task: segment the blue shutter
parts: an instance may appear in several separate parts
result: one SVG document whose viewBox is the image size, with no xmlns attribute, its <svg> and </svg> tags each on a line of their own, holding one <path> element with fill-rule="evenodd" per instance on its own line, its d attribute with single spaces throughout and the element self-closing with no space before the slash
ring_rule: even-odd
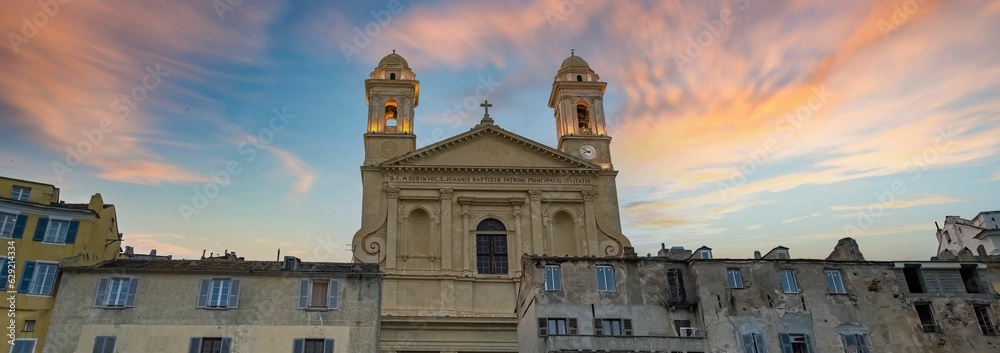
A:
<svg viewBox="0 0 1000 353">
<path fill-rule="evenodd" d="M 200 285 L 199 292 L 199 296 L 197 301 L 196 308 L 205 308 L 207 305 L 209 295 L 211 287 L 211 278 L 203 278 Z"/>
<path fill-rule="evenodd" d="M 749 333 L 743 333 L 742 336 L 742 341 L 744 349 L 744 353 L 756 353 L 755 345 L 753 339 L 753 334 Z"/>
<path fill-rule="evenodd" d="M 116 340 L 116 336 L 97 336 L 95 339 L 95 343 L 93 349 L 93 353 L 113 353 Z"/>
<path fill-rule="evenodd" d="M 304 353 L 304 348 L 305 340 L 303 339 L 294 339 L 293 342 L 293 353 Z"/>
<path fill-rule="evenodd" d="M 231 339 L 232 338 L 225 337 L 223 339 L 222 337 L 221 348 L 221 353 L 230 353 Z"/>
<path fill-rule="evenodd" d="M 37 222 L 33 238 L 32 240 L 40 242 L 44 240 L 44 238 L 48 224 L 48 217 L 40 217 Z"/>
<path fill-rule="evenodd" d="M 766 353 L 765 350 L 765 346 L 763 340 L 762 334 L 758 333 L 754 333 L 751 335 L 753 335 L 755 346 L 757 350 L 756 353 Z"/>
<path fill-rule="evenodd" d="M 240 289 L 240 284 L 241 280 L 238 278 L 232 278 L 231 281 L 231 288 L 229 301 L 228 308 L 237 308 L 238 306 L 239 293 Z"/>
<path fill-rule="evenodd" d="M 190 342 L 189 349 L 189 353 L 199 353 L 200 351 L 201 342 L 201 338 L 199 337 L 192 337 Z"/>
<path fill-rule="evenodd" d="M 803 334 L 804 337 L 806 349 L 806 353 L 814 353 L 815 351 L 814 352 L 811 336 L 807 334 Z"/>
<path fill-rule="evenodd" d="M 27 222 L 29 216 L 22 214 L 17 215 L 13 231 L 12 238 L 23 238 L 23 236 Z"/>
<path fill-rule="evenodd" d="M 328 309 L 334 309 L 338 308 L 339 292 L 339 280 L 335 279 L 331 279 L 328 283 Z"/>
<path fill-rule="evenodd" d="M 298 307 L 300 309 L 306 309 L 309 303 L 310 283 L 310 279 L 300 279 L 300 291 Z"/>
<path fill-rule="evenodd" d="M 856 337 L 858 343 L 860 348 L 860 353 L 870 353 L 867 340 L 865 339 L 865 335 L 861 334 L 857 334 Z"/>
<path fill-rule="evenodd" d="M 792 349 L 791 340 L 789 335 L 782 333 L 784 334 L 780 334 L 780 343 L 782 348 L 782 353 L 794 353 Z"/>
<path fill-rule="evenodd" d="M 106 277 L 99 278 L 99 282 L 96 295 L 94 305 L 96 307 L 105 307 L 106 299 L 110 278 Z"/>
<path fill-rule="evenodd" d="M 69 228 L 66 236 L 65 243 L 68 244 L 74 244 L 76 239 L 79 228 L 80 222 L 77 220 L 73 220 L 69 222 Z"/>
<path fill-rule="evenodd" d="M 324 353 L 333 353 L 334 351 L 334 339 L 330 338 L 324 340 Z"/>
<path fill-rule="evenodd" d="M 129 282 L 129 289 L 128 294 L 126 300 L 125 307 L 134 307 L 137 293 L 139 278 L 131 278 Z"/>
<path fill-rule="evenodd" d="M 22 273 L 22 277 L 21 281 L 19 285 L 18 292 L 25 293 L 29 291 L 33 274 L 36 266 L 35 262 L 29 261 L 25 263 L 25 267 Z"/>
</svg>

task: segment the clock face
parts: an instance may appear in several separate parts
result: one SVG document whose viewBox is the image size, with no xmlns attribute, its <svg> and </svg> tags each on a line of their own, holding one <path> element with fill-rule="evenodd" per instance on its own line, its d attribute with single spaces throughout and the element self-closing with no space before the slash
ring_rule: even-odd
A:
<svg viewBox="0 0 1000 353">
<path fill-rule="evenodd" d="M 588 144 L 580 145 L 580 156 L 587 160 L 591 160 L 597 157 L 598 152 L 596 148 L 592 145 Z"/>
</svg>

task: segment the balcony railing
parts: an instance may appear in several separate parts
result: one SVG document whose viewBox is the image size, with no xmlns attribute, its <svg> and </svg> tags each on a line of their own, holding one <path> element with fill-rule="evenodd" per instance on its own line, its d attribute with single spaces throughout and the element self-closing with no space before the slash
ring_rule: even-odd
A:
<svg viewBox="0 0 1000 353">
<path fill-rule="evenodd" d="M 555 335 L 545 337 L 546 352 L 573 351 L 591 352 L 596 351 L 659 352 L 683 351 L 692 352 L 702 352 L 707 351 L 707 341 L 701 337 L 639 336 L 606 336 L 584 335 Z"/>
</svg>

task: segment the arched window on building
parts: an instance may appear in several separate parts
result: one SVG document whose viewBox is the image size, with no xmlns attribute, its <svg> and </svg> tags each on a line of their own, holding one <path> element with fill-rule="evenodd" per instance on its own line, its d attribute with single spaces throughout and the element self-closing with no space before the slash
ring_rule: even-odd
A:
<svg viewBox="0 0 1000 353">
<path fill-rule="evenodd" d="M 385 111 L 385 132 L 396 132 L 397 120 L 397 104 L 395 100 L 390 100 L 386 102 Z"/>
<path fill-rule="evenodd" d="M 582 75 L 577 75 L 576 77 L 576 81 L 583 81 Z"/>
<path fill-rule="evenodd" d="M 390 78 L 388 79 L 393 80 L 397 79 L 396 78 L 396 74 L 394 73 L 390 73 Z"/>
<path fill-rule="evenodd" d="M 505 226 L 498 220 L 490 218 L 484 220 L 479 223 L 476 229 L 476 237 L 477 269 L 479 274 L 508 274 L 507 235 Z"/>
<path fill-rule="evenodd" d="M 591 130 L 589 114 L 589 109 L 587 105 L 581 100 L 577 105 L 578 131 L 579 134 L 587 135 L 591 134 Z"/>
</svg>

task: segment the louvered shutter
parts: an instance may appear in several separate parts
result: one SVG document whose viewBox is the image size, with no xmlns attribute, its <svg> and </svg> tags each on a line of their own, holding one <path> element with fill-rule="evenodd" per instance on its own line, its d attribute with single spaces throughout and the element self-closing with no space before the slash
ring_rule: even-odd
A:
<svg viewBox="0 0 1000 353">
<path fill-rule="evenodd" d="M 205 308 L 207 305 L 210 293 L 211 285 L 211 278 L 203 278 L 200 285 L 199 290 L 199 295 L 196 307 L 199 308 Z"/>
<path fill-rule="evenodd" d="M 69 223 L 69 228 L 65 240 L 65 244 L 74 244 L 76 239 L 79 228 L 80 222 L 77 220 L 71 220 Z"/>
<path fill-rule="evenodd" d="M 305 340 L 303 339 L 294 339 L 293 342 L 293 353 L 304 353 L 304 348 Z"/>
<path fill-rule="evenodd" d="M 870 353 L 867 340 L 865 339 L 865 335 L 860 334 L 855 336 L 859 345 L 860 353 Z"/>
<path fill-rule="evenodd" d="M 787 334 L 780 334 L 780 343 L 782 348 L 782 353 L 794 353 L 792 350 L 791 340 L 789 335 Z"/>
<path fill-rule="evenodd" d="M 201 342 L 201 338 L 199 337 L 192 337 L 190 342 L 189 349 L 189 353 L 199 353 L 200 351 Z"/>
<path fill-rule="evenodd" d="M 103 336 L 103 342 L 100 353 L 114 353 L 114 349 L 116 342 L 116 336 Z"/>
<path fill-rule="evenodd" d="M 27 224 L 28 216 L 23 214 L 21 214 L 16 216 L 15 224 L 12 235 L 13 238 L 18 238 L 18 239 L 22 238 Z"/>
<path fill-rule="evenodd" d="M 811 337 L 810 335 L 803 335 L 804 337 L 806 349 L 806 353 L 814 353 Z"/>
<path fill-rule="evenodd" d="M 753 335 L 752 333 L 743 333 L 742 336 L 742 341 L 744 349 L 744 353 L 757 353 Z"/>
<path fill-rule="evenodd" d="M 602 320 L 600 319 L 594 319 L 594 327 L 595 335 L 599 336 L 604 335 L 603 331 Z"/>
<path fill-rule="evenodd" d="M 300 279 L 300 292 L 298 304 L 298 309 L 305 309 L 308 307 L 310 294 L 311 290 L 310 286 L 311 280 L 309 279 Z"/>
<path fill-rule="evenodd" d="M 544 318 L 539 318 L 538 320 L 538 324 L 539 336 L 543 337 L 548 335 L 547 328 L 547 320 Z"/>
<path fill-rule="evenodd" d="M 334 309 L 338 308 L 339 292 L 339 280 L 335 279 L 330 279 L 328 282 L 328 309 Z"/>
<path fill-rule="evenodd" d="M 228 308 L 238 308 L 238 303 L 240 287 L 241 280 L 238 278 L 232 278 L 231 281 L 231 285 L 230 298 Z"/>
<path fill-rule="evenodd" d="M 230 353 L 231 339 L 231 338 L 224 337 L 223 339 L 222 337 L 221 348 L 221 353 Z"/>
<path fill-rule="evenodd" d="M 752 334 L 753 336 L 754 342 L 756 349 L 756 353 L 766 353 L 765 351 L 765 347 L 762 334 L 758 333 L 754 333 Z"/>
<path fill-rule="evenodd" d="M 578 322 L 576 318 L 570 318 L 568 319 L 569 333 L 571 335 L 577 335 L 578 333 Z"/>
<path fill-rule="evenodd" d="M 94 306 L 97 307 L 105 307 L 106 302 L 108 287 L 110 280 L 111 279 L 107 277 L 103 277 L 99 279 L 99 281 Z"/>
<path fill-rule="evenodd" d="M 328 338 L 329 339 L 324 339 L 324 353 L 333 353 L 334 351 L 334 339 Z"/>
<path fill-rule="evenodd" d="M 22 273 L 22 278 L 19 285 L 18 292 L 26 293 L 30 290 L 31 282 L 36 265 L 35 262 L 29 261 L 25 263 L 25 267 Z"/>
<path fill-rule="evenodd" d="M 44 238 L 47 228 L 49 219 L 46 217 L 40 217 L 37 222 L 34 234 L 32 240 L 40 242 L 44 240 Z"/>
<path fill-rule="evenodd" d="M 131 278 L 129 281 L 129 289 L 126 300 L 125 307 L 134 307 L 135 305 L 136 298 L 138 286 L 139 278 Z"/>
</svg>

